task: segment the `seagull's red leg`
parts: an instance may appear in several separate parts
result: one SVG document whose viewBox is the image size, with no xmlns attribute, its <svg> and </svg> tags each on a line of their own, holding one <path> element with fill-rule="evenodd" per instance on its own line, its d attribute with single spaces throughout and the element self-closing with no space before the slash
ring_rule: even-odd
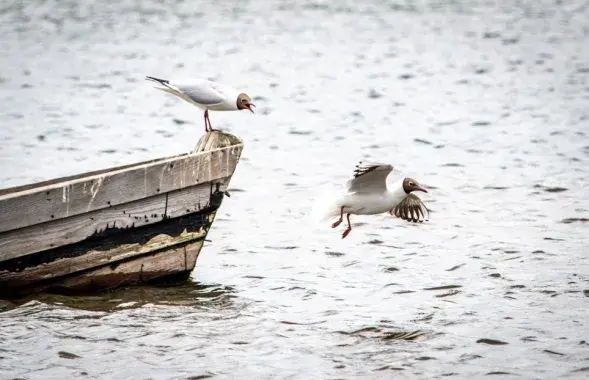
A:
<svg viewBox="0 0 589 380">
<path fill-rule="evenodd" d="M 208 118 L 208 109 L 206 109 L 204 113 L 205 130 L 205 132 L 209 132 L 208 123 L 207 124 Z"/>
<path fill-rule="evenodd" d="M 342 205 L 340 212 L 340 216 L 339 220 L 338 220 L 332 224 L 332 228 L 335 228 L 341 224 L 343 220 L 343 214 L 344 208 Z"/>
<path fill-rule="evenodd" d="M 211 132 L 216 130 L 212 127 L 209 116 L 208 109 L 205 111 L 205 118 L 207 122 L 208 120 L 208 130 L 206 130 Z"/>
<path fill-rule="evenodd" d="M 350 221 L 350 213 L 346 214 L 348 225 L 347 229 L 343 232 L 342 236 L 342 240 L 343 239 L 350 233 L 352 229 Z"/>
</svg>

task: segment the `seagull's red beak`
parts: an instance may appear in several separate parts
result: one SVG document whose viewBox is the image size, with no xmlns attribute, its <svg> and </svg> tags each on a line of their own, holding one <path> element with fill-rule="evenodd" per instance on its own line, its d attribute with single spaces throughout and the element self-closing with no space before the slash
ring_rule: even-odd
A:
<svg viewBox="0 0 589 380">
<path fill-rule="evenodd" d="M 255 107 L 255 104 L 251 103 L 247 103 L 249 104 L 246 104 L 246 108 L 251 111 L 251 112 L 255 114 L 252 108 L 250 107 Z"/>
<path fill-rule="evenodd" d="M 418 186 L 416 190 L 421 191 L 427 193 L 429 192 L 424 188 L 420 186 Z"/>
</svg>

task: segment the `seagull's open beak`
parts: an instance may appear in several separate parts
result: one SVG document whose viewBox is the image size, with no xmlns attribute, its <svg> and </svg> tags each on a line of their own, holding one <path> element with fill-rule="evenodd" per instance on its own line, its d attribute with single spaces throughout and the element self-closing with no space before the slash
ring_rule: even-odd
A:
<svg viewBox="0 0 589 380">
<path fill-rule="evenodd" d="M 248 110 L 249 110 L 253 113 L 255 114 L 252 108 L 250 107 L 255 107 L 255 104 L 251 103 L 248 103 L 246 106 Z"/>
</svg>

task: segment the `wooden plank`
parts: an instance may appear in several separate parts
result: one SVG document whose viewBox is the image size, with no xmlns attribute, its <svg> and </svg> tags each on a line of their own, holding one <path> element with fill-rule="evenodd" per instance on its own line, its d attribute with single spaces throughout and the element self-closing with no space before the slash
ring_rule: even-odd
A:
<svg viewBox="0 0 589 380">
<path fill-rule="evenodd" d="M 198 212 L 209 205 L 212 190 L 225 192 L 230 176 L 211 183 L 207 183 L 146 198 L 124 204 L 85 213 L 51 222 L 47 222 L 6 232 L 0 233 L 0 262 L 33 253 L 79 242 L 91 236 L 95 236 L 110 231 L 144 226 L 168 218 L 175 218 L 190 213 Z"/>
<path fill-rule="evenodd" d="M 15 272 L 11 271 L 0 270 L 0 287 L 23 287 L 40 281 L 44 281 L 89 270 L 98 267 L 111 266 L 112 270 L 117 262 L 133 260 L 133 258 L 156 252 L 176 249 L 187 244 L 197 243 L 204 240 L 208 230 L 203 227 L 193 232 L 185 232 L 176 237 L 163 234 L 158 234 L 144 244 L 135 243 L 123 245 L 109 251 L 95 250 L 90 251 L 83 255 L 75 257 L 68 257 L 51 262 Z M 208 216 L 210 224 L 214 221 L 215 211 Z"/>
<path fill-rule="evenodd" d="M 51 286 L 55 287 L 65 288 L 69 290 L 90 291 L 109 289 L 124 286 L 143 283 L 180 273 L 192 271 L 196 263 L 197 258 L 204 241 L 200 241 L 185 246 L 158 252 L 152 255 L 142 257 L 135 260 L 124 262 L 115 267 L 109 266 L 104 266 L 95 270 L 76 276 L 69 277 Z"/>
<path fill-rule="evenodd" d="M 204 244 L 205 240 L 202 240 L 195 243 L 190 243 L 185 245 L 185 270 L 189 271 L 193 271 L 196 265 L 197 259 Z M 214 215 L 212 217 L 214 220 Z"/>
<path fill-rule="evenodd" d="M 234 171 L 242 150 L 242 144 L 154 162 L 121 170 L 115 170 L 100 174 L 25 190 L 0 196 L 0 232 L 8 231 L 24 227 L 55 220 L 134 201 L 140 199 L 231 176 Z"/>
<path fill-rule="evenodd" d="M 23 185 L 15 187 L 0 189 L 0 195 L 18 192 L 31 189 L 74 180 L 106 173 L 118 170 L 126 169 L 147 164 L 170 160 L 171 159 L 185 157 L 188 153 L 176 155 L 161 158 L 152 159 L 136 163 L 128 164 L 120 166 L 83 173 L 49 180 L 36 183 Z M 201 137 L 192 153 L 197 153 L 209 150 L 228 147 L 236 145 L 243 145 L 243 142 L 236 136 L 218 131 L 206 134 Z"/>
<path fill-rule="evenodd" d="M 103 169 L 72 175 L 24 185 L 8 188 L 0 189 L 0 196 L 7 194 L 14 193 L 36 188 L 43 187 L 63 182 L 67 182 L 75 180 L 94 176 L 114 171 L 140 166 L 147 164 L 170 160 L 171 159 L 184 157 L 188 155 L 188 153 L 185 153 L 161 158 L 152 159 L 136 163 L 129 164 Z"/>
</svg>

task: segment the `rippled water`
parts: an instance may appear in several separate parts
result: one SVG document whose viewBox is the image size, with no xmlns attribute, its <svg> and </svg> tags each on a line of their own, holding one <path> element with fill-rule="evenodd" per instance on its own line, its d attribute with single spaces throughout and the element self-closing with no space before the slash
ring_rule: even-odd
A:
<svg viewBox="0 0 589 380">
<path fill-rule="evenodd" d="M 211 116 L 213 125 L 243 137 L 246 148 L 231 184 L 231 198 L 225 199 L 193 275 L 194 283 L 178 287 L 128 289 L 91 297 L 39 296 L 0 305 L 0 378 L 192 379 L 390 379 L 481 378 L 492 374 L 521 379 L 587 378 L 589 371 L 589 267 L 586 258 L 589 240 L 589 8 L 585 1 L 413 1 L 188 2 L 122 1 L 115 5 L 100 1 L 9 1 L 0 4 L 0 122 L 0 187 L 6 187 L 190 150 L 204 129 L 200 111 L 153 88 L 142 76 L 204 76 L 240 87 L 253 96 L 259 113 L 218 113 Z M 386 216 L 354 217 L 355 228 L 347 239 L 340 240 L 341 229 L 317 228 L 308 222 L 309 203 L 324 185 L 343 183 L 361 158 L 394 163 L 396 176 L 411 175 L 433 190 L 422 198 L 433 210 L 429 223 L 416 226 Z"/>
</svg>

